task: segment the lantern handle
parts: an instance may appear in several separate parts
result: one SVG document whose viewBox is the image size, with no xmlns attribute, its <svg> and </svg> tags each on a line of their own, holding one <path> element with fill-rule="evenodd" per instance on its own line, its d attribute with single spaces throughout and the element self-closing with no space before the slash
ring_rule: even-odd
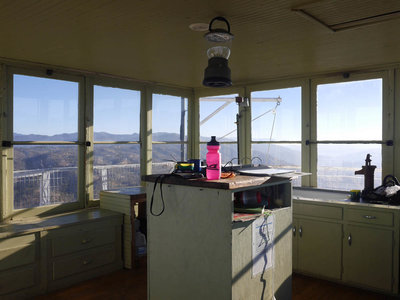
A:
<svg viewBox="0 0 400 300">
<path fill-rule="evenodd" d="M 212 25 L 214 21 L 218 20 L 226 23 L 228 31 L 227 29 L 227 31 L 230 35 L 230 26 L 229 22 L 223 17 L 219 16 L 214 18 L 210 21 L 209 27 L 209 31 L 211 32 L 216 31 L 212 29 Z"/>
</svg>

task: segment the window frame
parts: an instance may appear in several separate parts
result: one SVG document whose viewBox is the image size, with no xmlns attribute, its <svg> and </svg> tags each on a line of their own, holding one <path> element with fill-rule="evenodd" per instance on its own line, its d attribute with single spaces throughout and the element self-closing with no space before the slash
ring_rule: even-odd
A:
<svg viewBox="0 0 400 300">
<path fill-rule="evenodd" d="M 394 147 L 390 145 L 390 141 L 394 141 L 394 127 L 393 129 L 394 119 L 393 115 L 394 109 L 394 72 L 387 70 L 381 71 L 367 72 L 357 72 L 338 74 L 330 76 L 320 77 L 312 79 L 310 83 L 311 92 L 310 103 L 310 138 L 304 141 L 309 145 L 310 159 L 310 172 L 312 173 L 310 177 L 310 186 L 317 187 L 317 175 L 318 145 L 323 144 L 338 144 L 342 145 L 359 144 L 381 144 L 382 174 L 382 178 L 387 174 L 393 174 L 394 168 L 393 162 L 394 156 Z M 372 79 L 382 79 L 382 140 L 325 140 L 319 141 L 317 138 L 317 88 L 319 84 L 331 84 L 367 80 Z M 361 163 L 364 160 L 360 158 Z"/>
<path fill-rule="evenodd" d="M 170 87 L 154 86 L 147 89 L 149 105 L 151 114 L 149 119 L 147 117 L 147 137 L 150 138 L 150 150 L 152 155 L 153 149 L 153 145 L 182 145 L 186 145 L 187 157 L 189 159 L 193 157 L 193 148 L 192 146 L 193 140 L 192 136 L 193 132 L 193 124 L 191 120 L 193 112 L 193 92 L 189 89 L 179 89 Z M 187 129 L 187 140 L 182 142 L 183 141 L 153 141 L 153 112 L 152 108 L 154 104 L 153 97 L 155 95 L 163 95 L 168 96 L 179 97 L 187 99 L 187 121 L 186 125 Z M 151 154 L 151 159 L 147 160 L 148 164 L 147 167 L 148 171 L 147 175 L 152 173 L 153 160 Z"/>
<path fill-rule="evenodd" d="M 300 145 L 301 157 L 301 163 L 300 167 L 301 171 L 306 173 L 310 172 L 308 165 L 309 165 L 309 158 L 307 149 L 304 142 L 302 142 L 308 138 L 308 133 L 307 129 L 309 128 L 308 122 L 309 112 L 309 79 L 287 79 L 289 80 L 272 81 L 267 83 L 252 85 L 250 85 L 247 89 L 250 100 L 249 125 L 248 125 L 252 130 L 251 117 L 251 93 L 254 92 L 294 88 L 301 88 L 301 122 L 301 140 L 285 141 L 286 140 L 275 141 L 253 141 L 251 133 L 249 142 L 250 154 L 251 155 L 252 144 L 296 144 Z M 309 176 L 302 176 L 301 178 L 302 186 L 306 186 L 309 185 Z"/>
<path fill-rule="evenodd" d="M 82 129 L 85 117 L 85 103 L 84 98 L 85 84 L 83 76 L 55 72 L 52 70 L 40 68 L 34 70 L 25 68 L 7 66 L 3 66 L 2 74 L 4 78 L 2 82 L 7 90 L 3 107 L 1 112 L 3 117 L 1 121 L 2 129 L 2 141 L 11 141 L 11 147 L 2 147 L 2 169 L 1 184 L 3 200 L 1 204 L 1 215 L 2 219 L 17 217 L 20 218 L 41 215 L 54 214 L 70 210 L 82 208 L 85 206 L 85 183 L 84 179 L 85 175 L 84 165 L 85 139 L 85 135 Z M 78 108 L 77 106 L 78 120 L 77 128 L 78 138 L 76 141 L 57 141 L 53 142 L 41 141 L 13 141 L 13 111 L 14 99 L 13 95 L 14 79 L 14 75 L 30 76 L 34 77 L 67 81 L 78 83 Z M 30 208 L 14 209 L 14 168 L 13 164 L 14 156 L 13 145 L 47 145 L 51 146 L 58 145 L 76 145 L 78 148 L 78 156 L 77 167 L 78 171 L 77 194 L 77 202 L 55 204 Z"/>
<path fill-rule="evenodd" d="M 144 168 L 142 165 L 142 157 L 143 153 L 142 140 L 143 124 L 142 120 L 143 107 L 147 107 L 144 102 L 145 85 L 143 84 L 118 79 L 93 77 L 87 77 L 87 86 L 86 101 L 87 107 L 86 116 L 87 114 L 86 123 L 86 129 L 87 139 L 89 146 L 86 147 L 86 174 L 87 190 L 88 206 L 98 206 L 99 200 L 94 198 L 94 186 L 93 182 L 94 168 L 94 145 L 123 145 L 131 144 L 140 145 L 140 176 L 144 175 Z M 115 88 L 136 91 L 140 92 L 139 131 L 139 141 L 100 141 L 96 142 L 94 139 L 94 86 L 99 86 L 107 88 Z"/>
<path fill-rule="evenodd" d="M 240 97 L 247 97 L 246 92 L 244 87 L 230 87 L 226 88 L 215 88 L 211 89 L 203 88 L 195 89 L 194 93 L 195 93 L 194 97 L 196 102 L 196 107 L 197 111 L 194 120 L 196 122 L 197 130 L 195 133 L 196 138 L 196 142 L 197 158 L 200 158 L 200 146 L 208 143 L 205 141 L 200 141 L 200 98 L 211 97 L 216 97 L 220 96 L 236 94 Z M 228 142 L 220 141 L 220 144 L 238 144 L 238 158 L 243 164 L 248 163 L 248 141 L 247 143 L 249 132 L 250 132 L 248 127 L 246 127 L 249 111 L 249 107 L 239 106 L 238 112 L 239 116 L 239 134 L 237 142 Z"/>
<path fill-rule="evenodd" d="M 78 193 L 78 202 L 74 203 L 58 204 L 30 209 L 13 210 L 13 147 L 1 147 L 2 153 L 0 179 L 0 221 L 14 217 L 44 216 L 81 208 L 99 205 L 99 201 L 90 198 L 90 188 L 92 184 L 91 161 L 91 148 L 93 144 L 93 85 L 98 85 L 137 90 L 141 92 L 140 117 L 141 175 L 151 174 L 152 164 L 152 93 L 184 97 L 188 99 L 188 126 L 187 155 L 192 158 L 199 158 L 200 151 L 199 132 L 199 98 L 237 93 L 241 96 L 250 98 L 251 91 L 286 88 L 298 86 L 302 86 L 302 135 L 301 142 L 302 160 L 301 164 L 302 172 L 310 172 L 312 176 L 302 176 L 302 186 L 316 187 L 317 154 L 316 149 L 316 84 L 347 81 L 342 76 L 350 74 L 348 81 L 378 78 L 383 78 L 382 137 L 382 176 L 389 174 L 400 177 L 400 166 L 398 162 L 400 155 L 400 130 L 394 130 L 400 127 L 400 118 L 394 115 L 400 115 L 400 92 L 400 64 L 363 68 L 356 72 L 344 73 L 337 72 L 314 75 L 304 74 L 296 78 L 268 80 L 258 84 L 240 84 L 233 87 L 220 89 L 174 87 L 143 81 L 137 81 L 115 76 L 62 68 L 40 65 L 42 64 L 2 60 L 0 64 L 0 134 L 3 141 L 13 141 L 13 86 L 10 82 L 15 74 L 72 81 L 79 83 L 78 107 L 78 141 L 74 142 L 78 145 L 78 166 L 79 170 Z M 248 107 L 240 107 L 240 120 L 239 153 L 243 163 L 251 163 L 245 158 L 251 155 L 251 113 Z M 394 146 L 386 145 L 386 141 L 392 141 Z"/>
</svg>

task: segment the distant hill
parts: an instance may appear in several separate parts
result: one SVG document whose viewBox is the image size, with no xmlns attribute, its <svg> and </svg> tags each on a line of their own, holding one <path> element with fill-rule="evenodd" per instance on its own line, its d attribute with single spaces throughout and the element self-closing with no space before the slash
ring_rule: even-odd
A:
<svg viewBox="0 0 400 300">
<path fill-rule="evenodd" d="M 76 166 L 78 157 L 77 147 L 69 145 L 61 146 L 54 146 L 37 145 L 33 146 L 19 146 L 15 147 L 15 170 L 41 169 L 46 168 Z M 116 145 L 95 145 L 94 152 L 95 165 L 112 165 L 140 163 L 140 145 L 136 144 L 120 144 Z M 295 151 L 285 146 L 271 145 L 268 163 L 271 165 L 293 164 L 300 165 L 299 154 Z M 153 162 L 181 161 L 181 145 L 177 144 L 153 144 Z M 15 141 L 76 141 L 77 133 L 67 133 L 52 136 L 42 135 L 32 135 L 14 134 Z M 135 133 L 131 134 L 112 134 L 104 132 L 95 132 L 94 137 L 95 141 L 139 141 L 139 134 Z M 237 164 L 237 144 L 221 144 L 220 150 L 223 163 L 230 161 Z M 179 141 L 179 135 L 174 133 L 158 132 L 153 134 L 153 141 Z M 254 160 L 254 163 L 266 163 L 266 145 L 254 145 L 253 154 L 262 160 Z M 200 159 L 206 160 L 206 144 L 201 145 L 201 152 Z M 185 156 L 187 151 L 187 145 L 184 146 Z"/>
<path fill-rule="evenodd" d="M 37 169 L 55 167 L 77 166 L 77 146 L 50 146 L 37 145 L 33 146 L 15 146 L 15 170 Z M 361 167 L 365 162 L 365 157 L 368 152 L 372 155 L 372 164 L 377 164 L 380 168 L 380 149 L 375 145 L 334 145 L 322 145 L 321 147 L 318 164 L 322 166 L 328 166 L 339 167 L 343 166 L 352 167 Z M 301 162 L 300 147 L 286 144 L 271 144 L 267 159 L 268 145 L 262 144 L 254 144 L 252 156 L 260 159 L 253 159 L 254 163 L 273 165 L 295 165 L 299 166 Z M 121 145 L 95 145 L 95 165 L 129 164 L 134 163 L 140 163 L 140 145 L 119 144 Z M 181 144 L 153 144 L 153 162 L 181 161 Z M 77 133 L 66 133 L 52 136 L 14 134 L 15 141 L 76 141 Z M 112 134 L 104 132 L 94 132 L 95 141 L 139 141 L 139 133 L 127 134 Z M 233 163 L 237 163 L 237 144 L 221 144 L 220 150 L 223 164 L 233 159 Z M 158 132 L 153 134 L 153 141 L 179 141 L 180 137 L 175 133 Z M 200 159 L 206 159 L 206 145 L 202 144 L 200 148 Z M 186 155 L 188 146 L 184 145 L 184 150 Z"/>
<path fill-rule="evenodd" d="M 14 141 L 76 141 L 77 139 L 77 133 L 65 133 L 51 136 L 45 135 L 40 135 L 32 134 L 26 135 L 24 134 L 14 133 Z"/>
<path fill-rule="evenodd" d="M 66 133 L 49 136 L 47 135 L 40 135 L 30 134 L 26 135 L 24 134 L 14 133 L 14 141 L 75 141 L 79 138 L 77 133 Z M 113 134 L 105 132 L 94 132 L 94 141 L 139 141 L 139 133 L 125 134 Z M 161 132 L 153 133 L 153 141 L 176 141 L 180 139 L 178 134 L 173 133 Z"/>
</svg>

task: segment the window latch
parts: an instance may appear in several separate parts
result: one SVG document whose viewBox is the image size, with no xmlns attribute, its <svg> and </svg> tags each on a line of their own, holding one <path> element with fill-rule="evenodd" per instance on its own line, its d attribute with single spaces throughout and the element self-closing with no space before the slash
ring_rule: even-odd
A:
<svg viewBox="0 0 400 300">
<path fill-rule="evenodd" d="M 386 142 L 386 146 L 393 146 L 394 144 L 393 140 L 387 140 Z"/>
<path fill-rule="evenodd" d="M 2 147 L 7 148 L 13 147 L 12 146 L 12 142 L 10 141 L 2 141 Z"/>
</svg>

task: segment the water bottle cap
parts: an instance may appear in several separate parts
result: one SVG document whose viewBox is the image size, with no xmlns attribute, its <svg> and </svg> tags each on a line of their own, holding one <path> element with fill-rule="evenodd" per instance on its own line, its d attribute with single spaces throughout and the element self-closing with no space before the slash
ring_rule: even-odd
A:
<svg viewBox="0 0 400 300">
<path fill-rule="evenodd" d="M 209 146 L 218 146 L 221 144 L 217 141 L 216 140 L 216 136 L 211 136 L 211 141 L 206 144 Z"/>
</svg>

